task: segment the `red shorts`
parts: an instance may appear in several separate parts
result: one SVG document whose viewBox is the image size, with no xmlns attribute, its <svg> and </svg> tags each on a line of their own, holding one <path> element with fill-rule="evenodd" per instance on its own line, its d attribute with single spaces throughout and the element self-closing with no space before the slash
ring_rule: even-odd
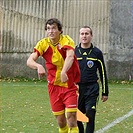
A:
<svg viewBox="0 0 133 133">
<path fill-rule="evenodd" d="M 65 108 L 66 110 L 66 112 L 76 112 L 77 110 L 77 101 L 78 103 L 77 99 L 78 101 L 77 97 L 78 99 L 77 93 L 77 89 L 78 89 L 76 85 L 75 87 L 75 85 L 70 88 L 60 87 L 62 86 L 57 86 L 49 84 L 48 83 L 48 88 L 50 100 L 52 110 L 54 115 L 59 115 L 65 113 Z"/>
</svg>

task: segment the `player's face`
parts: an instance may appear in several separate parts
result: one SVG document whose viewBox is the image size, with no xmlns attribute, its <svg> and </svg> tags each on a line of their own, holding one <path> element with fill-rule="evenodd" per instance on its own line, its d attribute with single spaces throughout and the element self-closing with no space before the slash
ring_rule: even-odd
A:
<svg viewBox="0 0 133 133">
<path fill-rule="evenodd" d="M 80 41 L 82 44 L 86 44 L 90 43 L 92 39 L 92 34 L 91 36 L 90 29 L 88 28 L 81 28 L 80 31 Z"/>
<path fill-rule="evenodd" d="M 47 24 L 47 34 L 50 39 L 51 40 L 55 40 L 59 39 L 61 32 L 60 30 L 59 32 L 57 25 L 56 24 L 52 24 L 52 25 Z"/>
</svg>

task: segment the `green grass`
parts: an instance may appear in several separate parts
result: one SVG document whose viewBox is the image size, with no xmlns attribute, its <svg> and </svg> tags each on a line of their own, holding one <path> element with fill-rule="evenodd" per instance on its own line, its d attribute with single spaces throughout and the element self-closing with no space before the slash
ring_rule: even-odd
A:
<svg viewBox="0 0 133 133">
<path fill-rule="evenodd" d="M 22 80 L 23 81 L 15 80 L 2 80 L 0 81 L 1 95 L 1 100 L 0 98 L 1 104 L 1 130 L 0 132 L 5 133 L 58 133 L 58 127 L 55 119 L 51 111 L 47 89 L 47 83 L 43 81 L 31 80 L 32 81 Z M 130 84 L 109 83 L 110 92 L 108 101 L 104 103 L 102 103 L 99 99 L 99 103 L 97 107 L 96 122 L 96 131 L 103 127 L 112 122 L 116 119 L 126 114 L 133 109 L 133 86 L 130 82 Z M 107 130 L 106 133 L 130 133 L 133 129 L 133 116 L 131 116 Z"/>
<path fill-rule="evenodd" d="M 100 128 L 104 127 L 115 120 L 116 119 L 120 117 L 121 117 L 126 114 L 133 109 L 133 85 L 129 84 L 118 84 L 114 83 L 116 84 L 109 84 L 110 92 L 108 101 L 104 103 L 100 101 L 99 102 L 97 110 L 96 123 L 96 130 L 100 129 Z M 121 122 L 108 130 L 106 133 L 131 133 L 133 129 L 133 116 L 130 116 L 130 117 Z"/>
</svg>

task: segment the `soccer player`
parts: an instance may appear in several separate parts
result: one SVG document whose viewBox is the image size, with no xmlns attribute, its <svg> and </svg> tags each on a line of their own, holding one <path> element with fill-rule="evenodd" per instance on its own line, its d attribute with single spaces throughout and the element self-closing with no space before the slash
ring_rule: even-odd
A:
<svg viewBox="0 0 133 133">
<path fill-rule="evenodd" d="M 52 18 L 46 21 L 45 28 L 47 35 L 48 36 L 40 40 L 34 48 L 34 52 L 30 55 L 27 61 L 27 65 L 31 68 L 33 69 L 37 69 L 38 74 L 39 78 L 45 75 L 46 71 L 44 67 L 35 60 L 37 60 L 39 56 L 41 56 L 45 59 L 45 63 L 48 73 L 47 82 L 48 80 L 48 89 L 50 100 L 52 111 L 56 118 L 59 128 L 59 133 L 78 133 L 77 120 L 76 116 L 77 108 L 77 88 L 76 83 L 79 82 L 80 78 L 80 72 L 78 62 L 75 55 L 74 51 L 75 45 L 73 40 L 67 35 L 63 35 L 62 32 L 62 25 L 60 21 L 56 18 Z"/>
<path fill-rule="evenodd" d="M 92 31 L 92 29 L 88 26 L 83 26 L 80 30 L 80 44 L 76 46 L 75 51 L 79 64 L 80 68 L 80 72 L 81 76 L 79 84 L 79 92 L 78 107 L 81 112 L 85 114 L 89 118 L 89 122 L 86 123 L 86 133 L 94 133 L 95 125 L 96 104 L 97 101 L 99 96 L 99 88 L 98 79 L 97 70 L 99 70 L 99 75 L 101 80 L 102 86 L 102 101 L 105 102 L 108 98 L 108 83 L 107 79 L 106 70 L 103 57 L 101 50 L 94 46 L 91 41 L 93 36 Z M 84 127 L 82 123 L 83 122 L 78 121 L 79 133 L 84 133 Z"/>
</svg>

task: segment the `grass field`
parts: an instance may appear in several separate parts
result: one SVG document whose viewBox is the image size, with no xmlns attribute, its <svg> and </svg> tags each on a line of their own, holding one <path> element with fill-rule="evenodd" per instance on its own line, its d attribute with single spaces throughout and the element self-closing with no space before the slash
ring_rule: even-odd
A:
<svg viewBox="0 0 133 133">
<path fill-rule="evenodd" d="M 0 132 L 5 133 L 58 133 L 58 130 L 55 118 L 51 112 L 47 90 L 47 83 L 45 82 L 33 80 L 34 81 L 29 81 L 25 80 L 21 81 L 17 80 L 2 80 L 0 81 L 1 107 L 1 126 L 1 130 Z M 133 84 L 131 83 L 120 83 L 114 82 L 116 83 L 109 83 L 110 92 L 109 96 L 109 100 L 103 104 L 99 99 L 99 103 L 97 108 L 96 121 L 96 131 L 104 127 L 112 122 L 118 118 L 123 116 L 133 109 Z M 104 132 L 107 133 L 132 133 L 133 129 L 133 115 L 131 115 L 131 116 L 116 124 Z"/>
</svg>

